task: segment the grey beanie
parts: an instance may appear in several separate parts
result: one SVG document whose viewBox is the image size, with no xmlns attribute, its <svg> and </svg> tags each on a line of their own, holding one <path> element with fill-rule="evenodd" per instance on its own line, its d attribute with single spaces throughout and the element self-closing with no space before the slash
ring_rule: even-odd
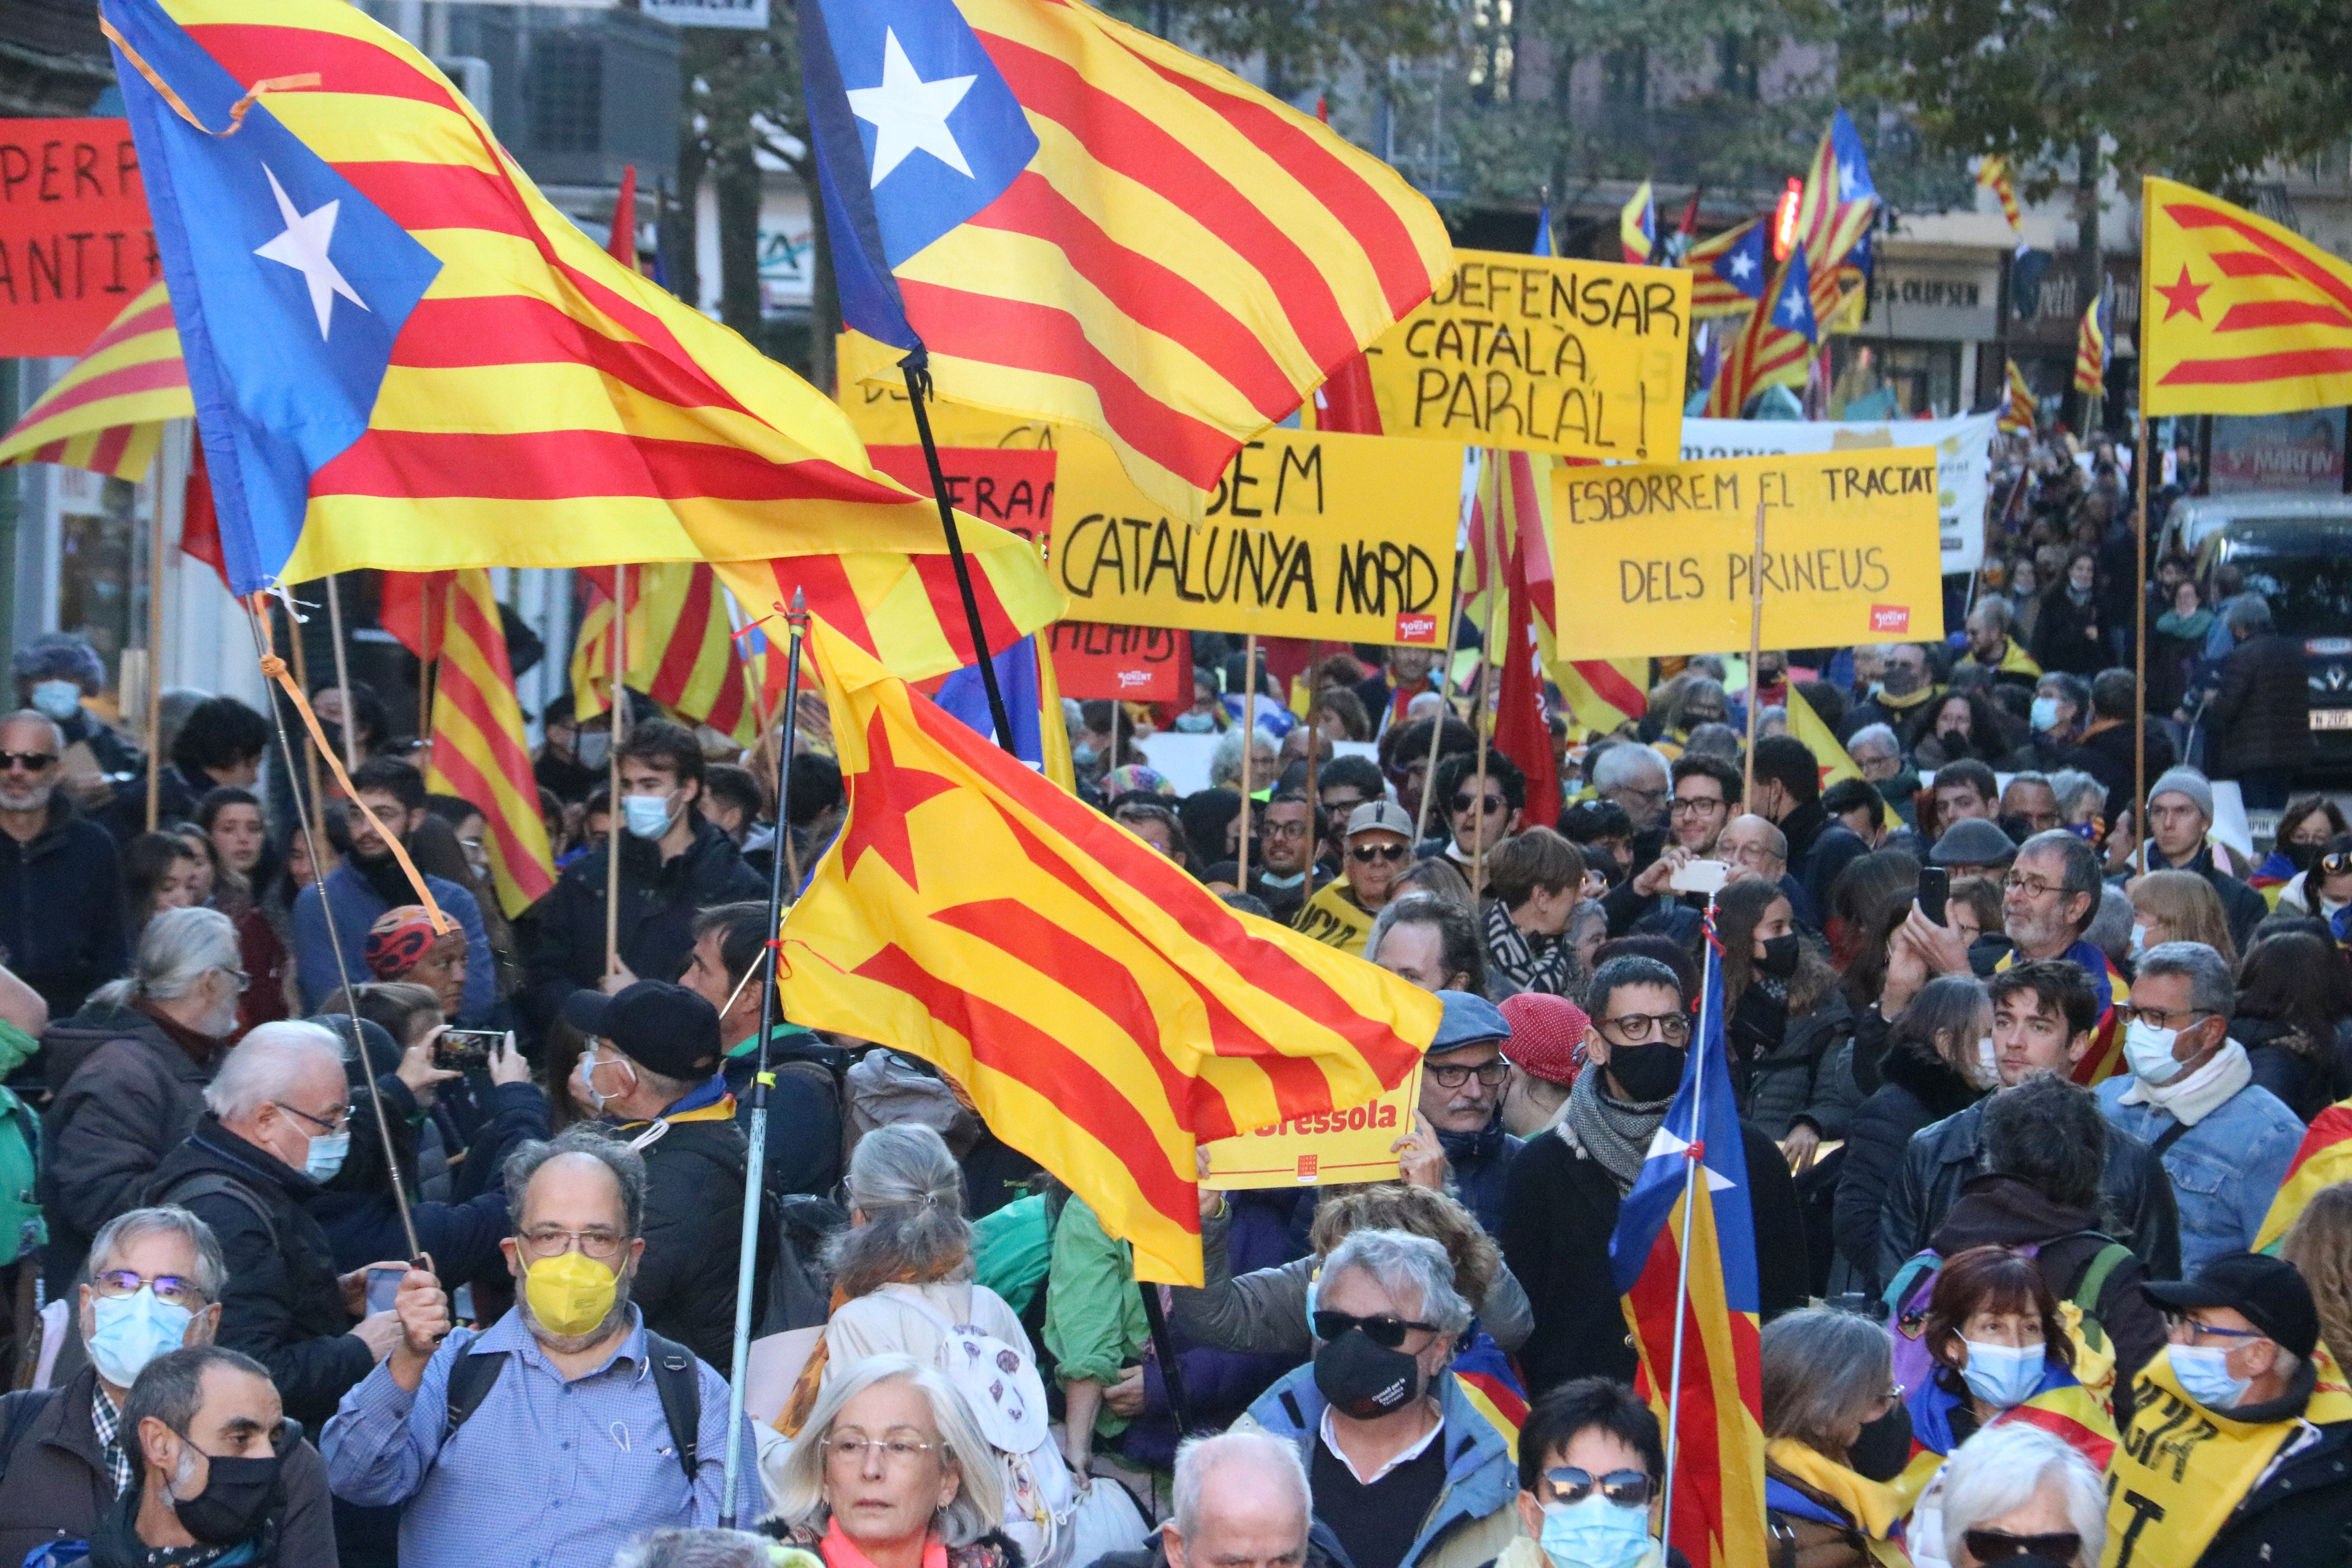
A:
<svg viewBox="0 0 2352 1568">
<path fill-rule="evenodd" d="M 2177 766 L 2164 773 L 2150 788 L 2148 801 L 2151 807 L 2158 795 L 2168 793 L 2184 795 L 2198 807 L 2209 825 L 2216 819 L 2212 792 L 2207 778 L 2194 768 Z"/>
</svg>

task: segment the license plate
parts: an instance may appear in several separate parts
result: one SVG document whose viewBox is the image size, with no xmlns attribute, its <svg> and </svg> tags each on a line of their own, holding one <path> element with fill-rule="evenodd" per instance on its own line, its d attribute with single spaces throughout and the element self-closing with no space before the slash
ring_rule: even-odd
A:
<svg viewBox="0 0 2352 1568">
<path fill-rule="evenodd" d="M 2352 708 L 2312 709 L 2309 713 L 2309 727 L 2313 730 L 2352 730 Z"/>
</svg>

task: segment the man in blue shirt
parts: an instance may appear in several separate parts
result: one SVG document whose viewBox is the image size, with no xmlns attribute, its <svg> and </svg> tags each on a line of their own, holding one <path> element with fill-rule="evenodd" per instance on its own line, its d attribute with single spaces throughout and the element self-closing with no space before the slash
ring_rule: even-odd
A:
<svg viewBox="0 0 2352 1568">
<path fill-rule="evenodd" d="M 628 1291 L 643 1250 L 644 1161 L 626 1144 L 592 1127 L 575 1126 L 552 1142 L 525 1143 L 509 1158 L 504 1176 L 516 1228 L 501 1245 L 519 1286 L 515 1308 L 485 1331 L 453 1331 L 447 1295 L 429 1271 L 410 1269 L 395 1300 L 403 1336 L 385 1362 L 345 1396 L 321 1440 L 332 1491 L 348 1502 L 377 1508 L 405 1504 L 399 1534 L 402 1561 L 446 1568 L 607 1568 L 618 1548 L 653 1529 L 711 1527 L 721 1510 L 729 1391 L 720 1373 L 646 1330 Z M 734 1435 L 743 1446 L 735 1514 L 747 1521 L 764 1512 L 749 1420 Z M 693 1412 L 692 1450 L 683 1450 L 672 1410 Z"/>
</svg>

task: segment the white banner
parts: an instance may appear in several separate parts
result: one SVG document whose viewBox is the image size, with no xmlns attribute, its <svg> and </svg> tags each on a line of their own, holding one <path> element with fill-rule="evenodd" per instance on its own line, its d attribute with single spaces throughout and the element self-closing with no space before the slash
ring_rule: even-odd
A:
<svg viewBox="0 0 2352 1568">
<path fill-rule="evenodd" d="M 679 26 L 702 26 L 765 29 L 769 23 L 770 0 L 639 0 L 642 15 Z"/>
<path fill-rule="evenodd" d="M 1933 446 L 1937 450 L 1941 570 L 1945 574 L 1973 573 L 1983 561 L 1990 472 L 1990 447 L 1999 415 L 1990 412 L 1950 419 L 1878 422 L 1824 422 L 1685 418 L 1682 428 L 1681 457 L 1685 461 L 1769 455 L 1826 453 L 1896 447 Z"/>
</svg>

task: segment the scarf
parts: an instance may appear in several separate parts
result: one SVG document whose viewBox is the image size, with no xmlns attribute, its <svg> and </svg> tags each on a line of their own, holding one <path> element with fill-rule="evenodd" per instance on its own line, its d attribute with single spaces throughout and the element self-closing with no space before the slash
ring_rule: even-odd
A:
<svg viewBox="0 0 2352 1568">
<path fill-rule="evenodd" d="M 2213 613 L 2209 609 L 2202 608 L 2185 616 L 2175 611 L 2168 611 L 2158 617 L 2156 625 L 2159 634 L 2183 639 L 2202 640 L 2208 634 L 2214 619 Z"/>
<path fill-rule="evenodd" d="M 1672 1101 L 1672 1097 L 1648 1103 L 1620 1101 L 1607 1095 L 1601 1088 L 1601 1071 L 1580 1072 L 1569 1094 L 1560 1132 L 1571 1144 L 1601 1163 L 1615 1183 L 1622 1196 L 1630 1193 Z"/>
<path fill-rule="evenodd" d="M 2152 1085 L 2136 1077 L 2121 1097 L 2122 1105 L 2150 1104 L 2187 1127 L 2194 1127 L 2252 1081 L 2251 1063 L 2244 1047 L 2232 1038 L 2202 1068 L 2166 1085 Z"/>
<path fill-rule="evenodd" d="M 1895 1485 L 1871 1480 L 1796 1440 L 1784 1437 L 1768 1441 L 1766 1454 L 1769 1463 L 1829 1500 L 1843 1513 L 1848 1522 L 1876 1542 L 1885 1542 L 1915 1500 Z"/>
<path fill-rule="evenodd" d="M 143 1489 L 136 1483 L 125 1489 L 116 1503 L 100 1517 L 89 1542 L 89 1563 L 94 1568 L 236 1568 L 240 1565 L 274 1563 L 278 1529 L 274 1508 L 255 1536 L 226 1546 L 197 1543 L 184 1547 L 148 1547 L 136 1533 L 136 1521 Z"/>
<path fill-rule="evenodd" d="M 1524 931 L 1515 924 L 1499 899 L 1486 902 L 1484 921 L 1490 965 L 1524 991 L 1571 997 L 1580 992 L 1586 977 L 1576 949 L 1560 935 L 1536 935 Z"/>
</svg>

